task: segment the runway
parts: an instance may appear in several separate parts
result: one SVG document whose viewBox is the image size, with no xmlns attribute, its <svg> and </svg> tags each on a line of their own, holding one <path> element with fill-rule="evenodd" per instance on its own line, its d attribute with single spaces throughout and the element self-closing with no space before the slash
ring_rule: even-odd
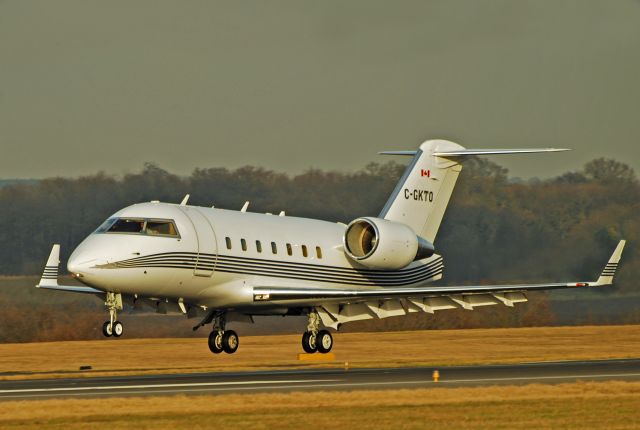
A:
<svg viewBox="0 0 640 430">
<path fill-rule="evenodd" d="M 217 373 L 197 373 L 110 377 L 53 379 L 10 381 L 0 381 L 0 400 L 18 400 L 81 397 L 93 398 L 102 397 L 173 395 L 178 394 L 221 394 L 232 393 L 349 390 L 368 390 L 497 385 L 501 384 L 516 385 L 535 383 L 551 384 L 580 381 L 627 380 L 640 380 L 640 359 L 579 361 L 529 363 L 510 365 L 431 367 L 363 369 L 326 369 Z M 433 382 L 433 370 L 438 370 L 440 375 L 439 382 Z"/>
</svg>

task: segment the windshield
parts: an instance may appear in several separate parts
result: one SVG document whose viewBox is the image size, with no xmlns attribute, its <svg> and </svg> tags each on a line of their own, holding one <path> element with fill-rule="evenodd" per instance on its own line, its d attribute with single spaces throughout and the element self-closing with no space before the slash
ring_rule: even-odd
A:
<svg viewBox="0 0 640 430">
<path fill-rule="evenodd" d="M 174 220 L 137 218 L 108 218 L 94 233 L 143 234 L 153 236 L 179 237 L 179 235 Z"/>
</svg>

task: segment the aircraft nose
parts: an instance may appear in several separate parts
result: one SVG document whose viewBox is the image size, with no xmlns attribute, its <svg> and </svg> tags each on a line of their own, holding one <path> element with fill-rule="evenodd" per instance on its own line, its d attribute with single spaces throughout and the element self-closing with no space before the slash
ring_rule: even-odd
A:
<svg viewBox="0 0 640 430">
<path fill-rule="evenodd" d="M 88 254 L 80 246 L 74 250 L 68 260 L 67 265 L 67 270 L 75 277 L 81 276 L 85 274 L 88 268 L 96 261 L 95 257 Z"/>
<path fill-rule="evenodd" d="M 77 273 L 79 273 L 80 269 L 79 261 L 78 260 L 76 256 L 75 258 L 73 253 L 72 255 L 67 262 L 67 271 L 73 275 Z"/>
</svg>

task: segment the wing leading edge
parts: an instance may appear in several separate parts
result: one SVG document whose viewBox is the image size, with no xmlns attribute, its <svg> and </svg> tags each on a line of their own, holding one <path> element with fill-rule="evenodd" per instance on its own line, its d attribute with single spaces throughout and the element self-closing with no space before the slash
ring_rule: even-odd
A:
<svg viewBox="0 0 640 430">
<path fill-rule="evenodd" d="M 364 290 L 350 289 L 310 288 L 295 288 L 254 286 L 253 291 L 254 301 L 258 302 L 319 301 L 320 303 L 342 301 L 354 302 L 375 299 L 410 298 L 430 296 L 493 293 L 523 292 L 582 287 L 611 285 L 626 242 L 625 240 L 621 240 L 612 255 L 597 281 L 586 281 L 537 284 L 476 285 L 462 286 L 431 286 L 407 288 L 384 288 Z"/>
</svg>

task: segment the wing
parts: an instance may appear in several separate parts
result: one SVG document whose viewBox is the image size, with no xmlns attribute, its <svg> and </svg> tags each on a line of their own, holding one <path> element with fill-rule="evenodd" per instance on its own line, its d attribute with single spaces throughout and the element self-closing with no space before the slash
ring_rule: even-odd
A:
<svg viewBox="0 0 640 430">
<path fill-rule="evenodd" d="M 326 326 L 335 327 L 342 323 L 360 319 L 379 318 L 421 311 L 432 313 L 436 310 L 457 308 L 472 309 L 476 307 L 501 303 L 511 307 L 515 303 L 527 301 L 524 293 L 534 291 L 611 285 L 625 244 L 624 240 L 620 241 L 597 281 L 560 282 L 556 283 L 533 284 L 481 285 L 457 286 L 436 286 L 428 285 L 423 287 L 403 288 L 382 288 L 361 290 L 355 289 L 309 288 L 293 288 L 257 286 L 253 288 L 254 302 L 270 302 L 281 305 L 321 306 L 320 314 Z"/>
</svg>

